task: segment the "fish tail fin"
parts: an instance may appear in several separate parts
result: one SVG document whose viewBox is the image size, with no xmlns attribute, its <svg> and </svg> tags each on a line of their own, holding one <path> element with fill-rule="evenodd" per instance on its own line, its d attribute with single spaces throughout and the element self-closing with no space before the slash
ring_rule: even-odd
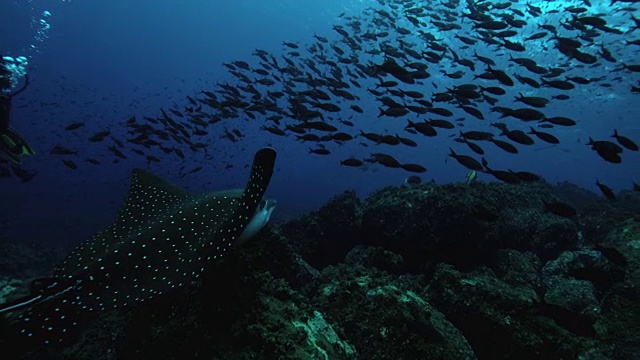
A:
<svg viewBox="0 0 640 360">
<path fill-rule="evenodd" d="M 35 151 L 28 143 L 16 130 L 9 126 L 4 132 L 0 134 L 0 151 L 4 152 L 9 158 L 11 160 L 16 163 L 21 163 L 20 156 L 23 155 L 34 155 Z"/>
</svg>

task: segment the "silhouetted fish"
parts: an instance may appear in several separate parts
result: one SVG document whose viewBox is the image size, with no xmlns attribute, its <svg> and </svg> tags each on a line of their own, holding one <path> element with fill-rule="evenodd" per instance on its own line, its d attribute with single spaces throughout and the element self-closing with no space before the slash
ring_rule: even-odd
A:
<svg viewBox="0 0 640 360">
<path fill-rule="evenodd" d="M 101 312 L 134 305 L 197 279 L 208 264 L 224 255 L 230 248 L 256 234 L 266 224 L 276 202 L 261 200 L 271 178 L 276 155 L 274 149 L 266 148 L 256 152 L 247 188 L 200 195 L 192 195 L 141 169 L 134 170 L 128 195 L 113 224 L 76 248 L 55 270 L 53 277 L 33 282 L 31 295 L 0 307 L 0 313 L 29 307 L 18 319 L 21 333 L 37 342 L 60 344 L 73 340 L 91 320 Z"/>
</svg>

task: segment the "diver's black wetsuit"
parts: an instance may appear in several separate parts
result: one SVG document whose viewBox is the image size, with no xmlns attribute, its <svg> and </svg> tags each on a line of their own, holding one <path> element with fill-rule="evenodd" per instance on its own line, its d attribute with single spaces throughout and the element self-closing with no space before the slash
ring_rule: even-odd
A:
<svg viewBox="0 0 640 360">
<path fill-rule="evenodd" d="M 1 54 L 0 57 L 0 153 L 3 153 L 9 157 L 9 159 L 16 163 L 20 163 L 19 155 L 31 155 L 36 154 L 23 137 L 14 129 L 10 127 L 10 120 L 11 104 L 12 98 L 26 89 L 29 83 L 28 76 L 25 75 L 25 83 L 21 89 L 11 94 L 6 94 L 2 91 L 7 89 L 12 85 L 9 78 L 10 73 L 7 69 Z"/>
<path fill-rule="evenodd" d="M 25 75 L 25 83 L 21 89 L 12 94 L 0 94 L 0 133 L 2 133 L 9 128 L 10 115 L 11 107 L 11 102 L 12 98 L 20 93 L 26 89 L 28 85 L 29 81 L 27 75 Z"/>
<path fill-rule="evenodd" d="M 11 107 L 11 95 L 3 93 L 10 87 L 10 72 L 6 69 L 5 62 L 0 54 L 0 132 L 4 132 L 8 128 L 9 124 L 9 119 Z"/>
</svg>

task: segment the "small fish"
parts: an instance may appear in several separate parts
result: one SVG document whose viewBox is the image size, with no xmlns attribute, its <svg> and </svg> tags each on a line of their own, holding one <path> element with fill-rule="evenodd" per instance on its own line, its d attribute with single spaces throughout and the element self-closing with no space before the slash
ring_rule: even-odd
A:
<svg viewBox="0 0 640 360">
<path fill-rule="evenodd" d="M 453 149 L 450 148 L 450 152 L 448 156 L 453 157 L 457 162 L 471 170 L 480 171 L 482 171 L 484 168 L 481 163 L 469 156 L 456 154 Z"/>
<path fill-rule="evenodd" d="M 428 169 L 423 166 L 416 164 L 402 164 L 401 167 L 403 169 L 410 172 L 421 173 L 423 173 L 427 171 L 427 170 Z"/>
<path fill-rule="evenodd" d="M 471 185 L 477 182 L 477 171 L 473 170 L 466 175 L 466 181 L 465 179 L 466 184 Z"/>
<path fill-rule="evenodd" d="M 422 181 L 422 180 L 419 176 L 415 175 L 413 175 L 404 179 L 404 183 L 406 184 L 413 185 L 417 185 L 421 183 Z"/>
<path fill-rule="evenodd" d="M 55 155 L 74 155 L 78 154 L 78 151 L 72 150 L 60 145 L 55 145 L 50 152 L 50 154 Z"/>
<path fill-rule="evenodd" d="M 562 202 L 556 201 L 546 202 L 545 201 L 544 206 L 546 210 L 556 215 L 567 218 L 570 218 L 576 215 L 577 211 L 569 205 Z"/>
<path fill-rule="evenodd" d="M 109 146 L 107 147 L 108 151 L 109 151 L 119 158 L 123 159 L 127 159 L 127 156 L 115 147 L 113 146 Z"/>
<path fill-rule="evenodd" d="M 149 164 L 153 162 L 158 162 L 159 164 L 160 160 L 158 157 L 151 155 L 147 155 L 146 157 L 147 159 Z"/>
<path fill-rule="evenodd" d="M 381 153 L 375 153 L 373 154 L 372 155 L 372 159 L 376 162 L 386 167 L 393 168 L 401 168 L 402 165 L 393 157 L 389 155 Z"/>
<path fill-rule="evenodd" d="M 105 140 L 103 139 L 110 135 L 110 131 L 109 130 L 105 130 L 97 133 L 96 133 L 88 139 L 91 142 L 99 142 Z"/>
<path fill-rule="evenodd" d="M 612 137 L 613 137 L 617 140 L 619 144 L 628 149 L 634 151 L 638 151 L 639 149 L 638 145 L 630 139 L 624 136 L 618 134 L 618 133 L 617 129 L 614 129 L 614 133 Z"/>
<path fill-rule="evenodd" d="M 340 164 L 344 166 L 355 167 L 359 167 L 363 165 L 363 162 L 357 159 L 353 158 L 349 158 L 341 161 Z"/>
<path fill-rule="evenodd" d="M 70 160 L 65 160 L 67 159 L 61 161 L 65 164 L 64 165 L 71 169 L 76 170 L 77 168 L 77 164 Z"/>
<path fill-rule="evenodd" d="M 548 143 L 553 144 L 559 144 L 559 139 L 558 139 L 554 136 L 551 134 L 544 132 L 537 131 L 535 128 L 531 127 L 530 126 L 530 130 L 529 134 L 531 134 L 535 135 L 542 140 Z"/>
<path fill-rule="evenodd" d="M 612 189 L 606 185 L 601 183 L 597 178 L 595 183 L 600 190 L 603 194 L 608 200 L 615 200 L 615 195 Z"/>
<path fill-rule="evenodd" d="M 80 122 L 78 122 L 72 123 L 66 126 L 64 130 L 71 131 L 75 130 L 85 125 L 84 121 Z"/>
<path fill-rule="evenodd" d="M 624 150 L 618 145 L 612 142 L 608 141 L 598 141 L 594 140 L 590 137 L 586 145 L 591 146 L 592 150 L 595 150 L 598 155 L 606 161 L 617 164 L 622 162 L 620 155 Z"/>
<path fill-rule="evenodd" d="M 309 149 L 309 153 L 320 155 L 329 155 L 330 153 L 331 152 L 327 149 L 323 148 L 319 148 L 315 149 L 311 148 Z"/>
</svg>

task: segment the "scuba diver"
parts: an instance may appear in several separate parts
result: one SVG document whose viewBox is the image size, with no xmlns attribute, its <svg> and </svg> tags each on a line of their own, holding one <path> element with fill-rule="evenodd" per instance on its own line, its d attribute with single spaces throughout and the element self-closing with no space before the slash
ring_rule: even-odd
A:
<svg viewBox="0 0 640 360">
<path fill-rule="evenodd" d="M 5 59 L 0 54 L 0 153 L 4 153 L 9 159 L 15 163 L 20 164 L 21 162 L 20 155 L 34 155 L 35 152 L 23 137 L 14 129 L 10 125 L 10 115 L 12 98 L 25 90 L 29 83 L 28 77 L 25 73 L 25 83 L 18 91 L 11 93 L 10 90 L 12 85 L 11 80 L 11 71 L 7 68 Z"/>
</svg>

